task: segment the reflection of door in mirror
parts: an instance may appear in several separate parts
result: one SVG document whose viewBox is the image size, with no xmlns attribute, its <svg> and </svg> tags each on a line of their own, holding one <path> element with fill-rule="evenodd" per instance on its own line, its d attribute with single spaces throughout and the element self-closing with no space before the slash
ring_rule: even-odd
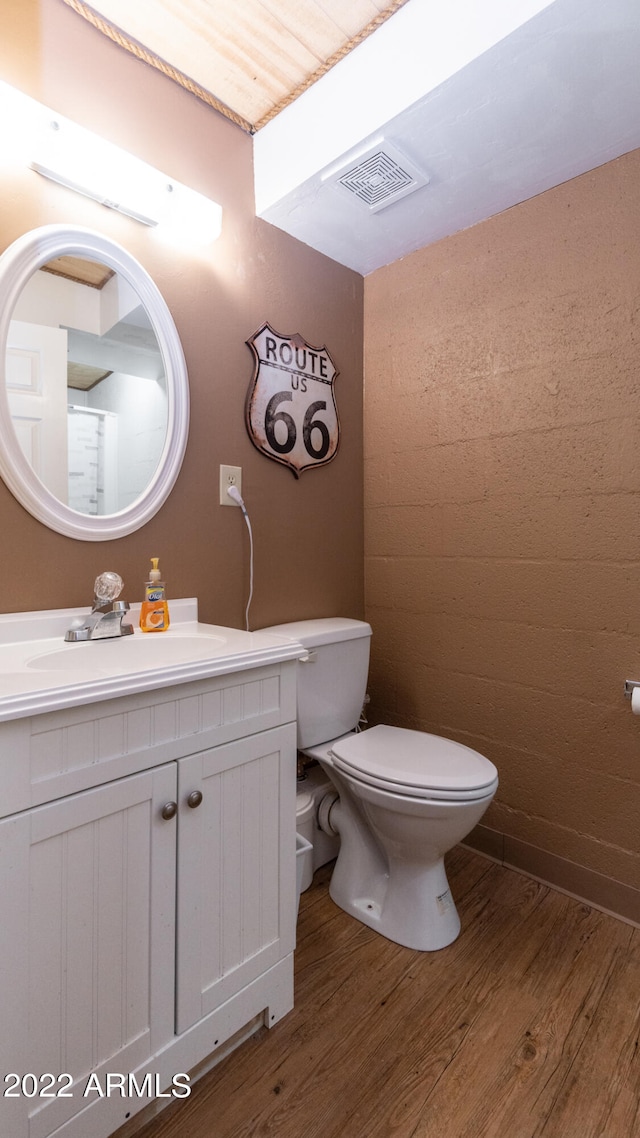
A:
<svg viewBox="0 0 640 1138">
<path fill-rule="evenodd" d="M 162 455 L 167 429 L 167 392 L 162 355 L 150 320 L 132 286 L 113 270 L 82 258 L 59 258 L 35 272 L 22 291 L 14 310 L 7 347 L 7 384 L 12 421 L 22 449 L 36 474 L 61 503 L 82 514 L 107 516 L 124 509 L 139 498 L 150 484 Z"/>
<path fill-rule="evenodd" d="M 110 412 L 69 404 L 68 411 L 69 496 L 68 505 L 73 509 L 83 514 L 99 516 L 114 513 L 118 508 L 117 449 L 117 416 Z"/>
<path fill-rule="evenodd" d="M 6 378 L 10 409 L 17 437 L 24 454 L 37 475 L 59 500 L 66 502 L 68 491 L 67 438 L 67 336 L 66 330 L 15 320 L 11 320 L 6 357 Z"/>
</svg>

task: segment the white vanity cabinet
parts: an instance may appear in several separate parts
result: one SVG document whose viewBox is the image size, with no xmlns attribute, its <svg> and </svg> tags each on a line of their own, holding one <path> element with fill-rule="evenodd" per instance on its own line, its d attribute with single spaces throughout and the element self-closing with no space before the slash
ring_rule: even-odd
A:
<svg viewBox="0 0 640 1138">
<path fill-rule="evenodd" d="M 12 1027 L 1 1032 L 3 1097 L 0 1109 L 3 1134 L 43 1138 L 92 1101 L 82 1096 L 91 1072 L 134 1071 L 171 1038 L 172 1030 L 174 891 L 176 858 L 175 827 L 158 821 L 163 802 L 175 795 L 176 765 L 171 764 L 27 811 L 0 822 L 0 893 L 4 923 L 1 949 L 2 1023 Z M 44 1073 L 53 1076 L 53 1085 L 45 1086 Z"/>
<path fill-rule="evenodd" d="M 105 1138 L 160 1092 L 171 1093 L 173 1076 L 197 1066 L 259 1015 L 270 1026 L 292 1007 L 295 910 L 295 660 L 0 723 L 0 774 L 6 788 L 0 810 L 0 1073 L 0 1134 L 19 1138 Z M 151 1096 L 136 1092 L 150 1073 Z"/>
</svg>

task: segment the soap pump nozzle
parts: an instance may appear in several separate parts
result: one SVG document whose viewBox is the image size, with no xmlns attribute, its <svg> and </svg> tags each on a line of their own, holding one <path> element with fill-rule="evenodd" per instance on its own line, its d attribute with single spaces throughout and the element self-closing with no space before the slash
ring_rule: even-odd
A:
<svg viewBox="0 0 640 1138">
<path fill-rule="evenodd" d="M 154 583 L 160 581 L 161 575 L 158 565 L 159 565 L 159 558 L 156 557 L 151 559 L 152 568 L 149 574 L 149 580 Z"/>
</svg>

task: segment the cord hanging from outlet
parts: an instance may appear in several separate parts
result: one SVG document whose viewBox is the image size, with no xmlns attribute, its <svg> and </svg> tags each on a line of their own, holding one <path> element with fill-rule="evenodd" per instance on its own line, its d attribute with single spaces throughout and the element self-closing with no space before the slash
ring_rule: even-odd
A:
<svg viewBox="0 0 640 1138">
<path fill-rule="evenodd" d="M 249 624 L 249 612 L 253 594 L 254 582 L 254 557 L 252 528 L 246 507 L 238 488 L 235 484 L 227 487 L 227 496 L 233 503 L 241 508 L 249 533 L 250 549 L 250 586 L 248 599 L 245 612 L 245 625 L 246 631 L 250 631 Z"/>
</svg>

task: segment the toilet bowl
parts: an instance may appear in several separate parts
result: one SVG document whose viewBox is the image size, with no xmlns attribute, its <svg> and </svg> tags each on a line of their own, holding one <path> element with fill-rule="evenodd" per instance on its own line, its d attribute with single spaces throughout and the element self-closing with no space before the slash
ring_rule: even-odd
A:
<svg viewBox="0 0 640 1138">
<path fill-rule="evenodd" d="M 298 666 L 298 747 L 306 757 L 317 760 L 335 788 L 320 805 L 317 818 L 323 831 L 340 837 L 339 852 L 330 885 L 330 896 L 341 908 L 390 940 L 413 949 L 432 951 L 448 946 L 460 932 L 460 921 L 445 873 L 444 855 L 470 832 L 490 804 L 498 785 L 497 769 L 485 756 L 457 742 L 431 734 L 381 724 L 364 731 L 356 730 L 365 696 L 371 629 L 365 622 L 333 618 L 274 626 L 269 631 L 300 642 L 307 651 Z"/>
</svg>

